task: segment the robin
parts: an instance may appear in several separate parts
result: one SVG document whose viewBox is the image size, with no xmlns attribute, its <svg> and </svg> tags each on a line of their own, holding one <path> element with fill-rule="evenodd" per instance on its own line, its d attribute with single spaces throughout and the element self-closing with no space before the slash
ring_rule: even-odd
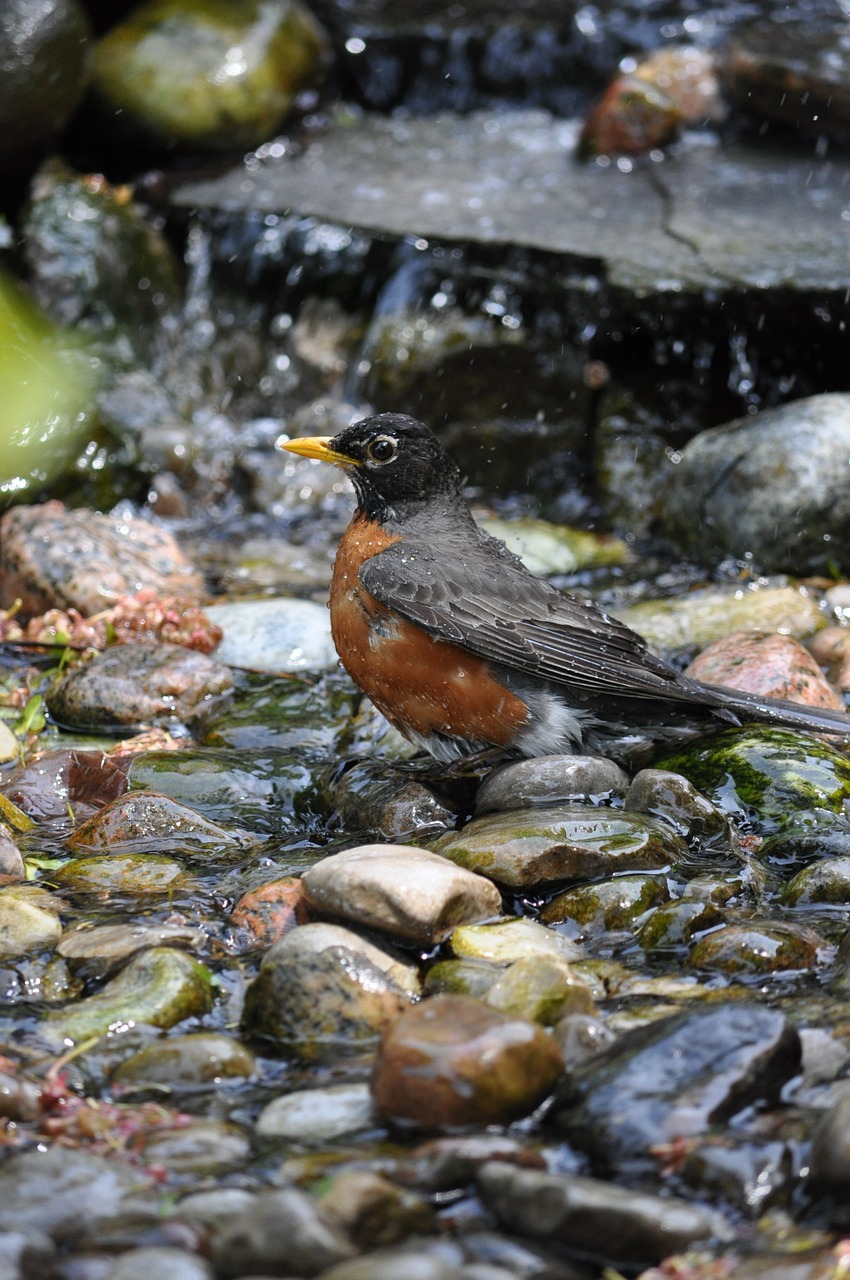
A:
<svg viewBox="0 0 850 1280">
<path fill-rule="evenodd" d="M 332 437 L 300 438 L 281 444 L 284 450 L 339 465 L 353 481 L 358 505 L 336 554 L 330 593 L 331 630 L 343 667 L 391 723 L 444 764 L 491 750 L 519 756 L 623 750 L 624 740 L 642 728 L 657 738 L 673 737 L 712 719 L 734 724 L 752 720 L 813 731 L 850 734 L 850 716 L 690 680 L 650 652 L 640 636 L 596 606 L 571 596 L 531 574 L 506 546 L 477 526 L 462 493 L 460 472 L 425 424 L 404 415 L 380 414 L 355 423 Z"/>
</svg>

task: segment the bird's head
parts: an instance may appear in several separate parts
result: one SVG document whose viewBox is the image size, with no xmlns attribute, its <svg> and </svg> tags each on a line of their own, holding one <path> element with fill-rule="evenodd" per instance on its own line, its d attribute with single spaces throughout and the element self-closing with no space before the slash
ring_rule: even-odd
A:
<svg viewBox="0 0 850 1280">
<path fill-rule="evenodd" d="M 280 447 L 293 453 L 335 464 L 345 470 L 354 484 L 360 508 L 369 516 L 381 517 L 390 512 L 400 513 L 407 506 L 456 495 L 461 501 L 461 478 L 457 467 L 444 451 L 433 432 L 418 420 L 404 415 L 387 413 L 371 416 L 353 424 L 332 437 L 308 437 L 282 442 Z"/>
</svg>

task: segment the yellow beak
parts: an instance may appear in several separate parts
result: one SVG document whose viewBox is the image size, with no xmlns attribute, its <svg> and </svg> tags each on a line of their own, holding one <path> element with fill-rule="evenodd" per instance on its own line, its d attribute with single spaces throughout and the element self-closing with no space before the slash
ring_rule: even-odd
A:
<svg viewBox="0 0 850 1280">
<path fill-rule="evenodd" d="M 315 459 L 349 468 L 359 465 L 356 460 L 348 456 L 337 452 L 330 448 L 332 437 L 303 437 L 288 441 L 277 441 L 277 447 L 304 457 Z"/>
</svg>

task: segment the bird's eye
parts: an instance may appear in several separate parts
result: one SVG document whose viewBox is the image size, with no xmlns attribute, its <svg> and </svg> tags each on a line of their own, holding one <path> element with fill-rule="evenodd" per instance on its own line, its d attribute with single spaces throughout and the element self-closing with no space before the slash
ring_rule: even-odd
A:
<svg viewBox="0 0 850 1280">
<path fill-rule="evenodd" d="M 396 457 L 398 448 L 396 439 L 390 436 L 377 436 L 368 446 L 366 451 L 368 459 L 379 464 L 385 464 L 392 461 Z"/>
</svg>

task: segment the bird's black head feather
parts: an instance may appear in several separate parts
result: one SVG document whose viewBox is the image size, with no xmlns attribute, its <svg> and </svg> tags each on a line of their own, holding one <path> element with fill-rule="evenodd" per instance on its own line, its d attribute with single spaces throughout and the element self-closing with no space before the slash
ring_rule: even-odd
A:
<svg viewBox="0 0 850 1280">
<path fill-rule="evenodd" d="M 461 476 L 456 464 L 446 454 L 434 433 L 420 421 L 406 415 L 386 413 L 368 417 L 340 431 L 329 443 L 333 453 L 351 460 L 352 465 L 346 469 L 355 487 L 360 508 L 369 516 L 381 518 L 389 512 L 400 514 L 407 507 L 435 499 L 456 498 L 462 505 Z"/>
</svg>

